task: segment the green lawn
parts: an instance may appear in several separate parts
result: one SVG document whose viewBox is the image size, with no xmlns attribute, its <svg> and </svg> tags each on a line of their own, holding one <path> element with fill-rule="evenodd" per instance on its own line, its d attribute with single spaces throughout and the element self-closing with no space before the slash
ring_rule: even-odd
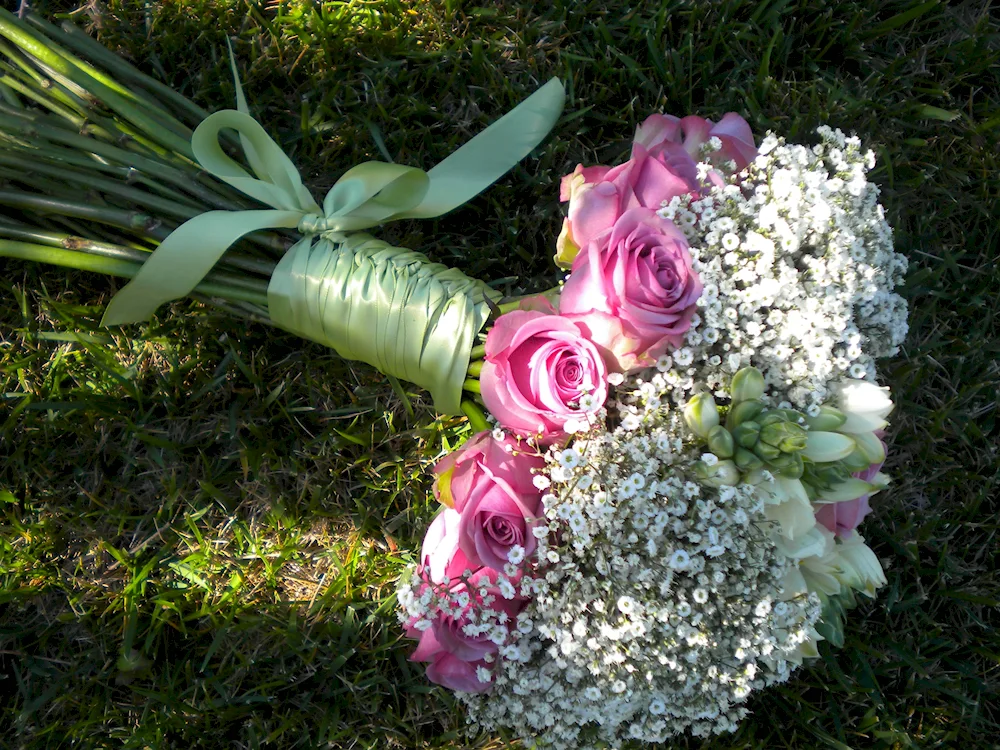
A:
<svg viewBox="0 0 1000 750">
<path fill-rule="evenodd" d="M 507 293 L 550 287 L 557 277 L 550 260 L 559 226 L 558 179 L 578 163 L 612 163 L 626 155 L 634 126 L 653 110 L 713 117 L 736 110 L 761 134 L 769 128 L 802 141 L 821 123 L 857 132 L 880 156 L 876 173 L 900 250 L 910 258 L 911 333 L 901 356 L 882 367 L 897 401 L 888 467 L 896 484 L 882 495 L 864 531 L 890 579 L 877 601 L 854 611 L 843 650 L 821 646 L 822 659 L 791 683 L 759 697 L 739 734 L 707 744 L 680 741 L 677 748 L 983 748 L 1000 746 L 1000 556 L 998 552 L 1000 337 L 1000 24 L 985 2 L 728 0 L 694 2 L 386 0 L 327 2 L 220 0 L 95 0 L 74 16 L 111 48 L 212 110 L 234 103 L 223 40 L 232 37 L 250 107 L 297 163 L 317 195 L 354 162 L 386 158 L 427 169 L 554 74 L 567 82 L 568 105 L 549 142 L 486 193 L 441 220 L 392 224 L 377 234 L 492 281 Z M 436 506 L 429 494 L 429 467 L 468 432 L 464 420 L 436 418 L 425 395 L 394 389 L 370 367 L 342 362 L 326 349 L 191 301 L 173 304 L 148 325 L 102 330 L 97 323 L 117 281 L 0 259 L 0 746 L 15 748 L 500 748 L 503 738 L 466 735 L 460 711 L 411 664 L 394 615 L 394 580 L 413 556 Z M 36 10 L 50 17 L 73 4 L 39 2 Z"/>
</svg>

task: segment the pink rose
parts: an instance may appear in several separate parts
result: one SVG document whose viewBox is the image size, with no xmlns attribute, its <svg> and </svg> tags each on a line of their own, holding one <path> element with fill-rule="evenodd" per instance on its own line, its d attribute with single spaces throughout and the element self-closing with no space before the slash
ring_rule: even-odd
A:
<svg viewBox="0 0 1000 750">
<path fill-rule="evenodd" d="M 849 537 L 871 511 L 868 494 L 852 500 L 821 505 L 815 514 L 816 520 L 830 531 L 841 537 Z M 854 477 L 870 482 L 879 472 L 883 466 L 884 462 L 872 465 L 864 471 L 855 473 Z"/>
<path fill-rule="evenodd" d="M 515 438 L 507 436 L 501 441 L 496 440 L 491 433 L 483 432 L 474 436 L 459 450 L 442 459 L 433 470 L 439 476 L 434 486 L 438 497 L 450 499 L 459 517 L 456 533 L 458 549 L 471 565 L 480 565 L 499 570 L 507 563 L 509 550 L 516 545 L 522 547 L 526 558 L 535 550 L 537 541 L 530 531 L 544 514 L 541 502 L 541 491 L 533 485 L 533 471 L 544 468 L 545 461 L 537 452 Z"/>
<path fill-rule="evenodd" d="M 451 582 L 459 579 L 465 570 L 472 570 L 478 566 L 471 565 L 459 548 L 459 538 L 460 514 L 450 508 L 446 508 L 433 519 L 425 534 L 421 554 L 421 574 L 427 580 L 440 585 L 447 577 Z"/>
<path fill-rule="evenodd" d="M 452 690 L 470 693 L 480 693 L 487 692 L 492 688 L 493 676 L 491 667 L 483 661 L 472 663 L 463 661 L 443 650 L 435 657 L 433 662 L 427 667 L 427 677 L 433 682 Z M 477 673 L 479 667 L 489 670 L 487 682 L 483 682 L 479 680 Z"/>
<path fill-rule="evenodd" d="M 490 630 L 480 633 L 474 629 L 478 624 L 470 616 L 473 611 L 472 604 L 457 617 L 439 612 L 431 627 L 421 632 L 411 623 L 406 632 L 408 637 L 419 639 L 418 646 L 410 658 L 411 661 L 433 661 L 440 652 L 444 651 L 466 662 L 474 662 L 483 659 L 487 655 L 497 653 L 500 647 L 489 638 Z M 509 618 L 513 618 L 524 608 L 525 600 L 506 600 L 501 598 L 490 606 L 493 610 L 505 612 Z"/>
<path fill-rule="evenodd" d="M 603 313 L 619 320 L 627 336 L 633 343 L 632 349 L 617 358 L 618 369 L 627 370 L 648 365 L 667 350 L 668 346 L 679 347 L 694 315 L 697 300 L 702 292 L 702 284 L 693 269 L 687 242 L 681 230 L 649 209 L 635 208 L 622 215 L 612 227 L 591 240 L 576 258 L 560 299 L 560 313 L 567 314 Z M 600 345 L 617 351 L 615 343 L 604 341 L 597 332 L 594 340 Z"/>
<path fill-rule="evenodd" d="M 630 160 L 613 168 L 578 166 L 574 173 L 563 178 L 560 199 L 569 202 L 568 214 L 558 245 L 569 243 L 580 249 L 597 235 L 610 228 L 623 213 L 635 207 L 643 207 L 658 210 L 663 202 L 698 189 L 696 163 L 680 144 L 666 142 L 649 149 L 639 144 L 634 144 Z M 564 256 L 565 247 L 559 247 L 560 255 Z"/>
<path fill-rule="evenodd" d="M 485 361 L 480 380 L 482 398 L 487 408 L 504 428 L 524 436 L 535 436 L 545 445 L 567 438 L 565 426 L 569 420 L 584 421 L 602 407 L 607 397 L 607 368 L 603 353 L 589 337 L 591 332 L 585 323 L 563 316 L 534 311 L 515 310 L 499 317 L 487 336 Z"/>
<path fill-rule="evenodd" d="M 659 210 L 662 202 L 698 190 L 697 169 L 701 146 L 714 136 L 719 138 L 723 147 L 708 158 L 718 165 L 733 160 L 737 171 L 744 169 L 758 154 L 749 125 L 735 113 L 727 113 L 718 124 L 696 116 L 682 118 L 659 114 L 650 115 L 637 129 L 629 161 L 615 167 L 579 165 L 573 173 L 564 177 L 561 183 L 560 201 L 569 201 L 569 209 L 557 242 L 557 261 L 565 267 L 570 264 L 578 251 L 598 234 L 610 228 L 623 213 L 638 206 Z M 721 177 L 713 181 L 721 185 Z"/>
<path fill-rule="evenodd" d="M 717 123 L 695 116 L 680 118 L 671 115 L 655 114 L 647 118 L 637 129 L 634 142 L 649 149 L 668 143 L 681 144 L 686 152 L 694 159 L 698 158 L 700 148 L 713 137 L 718 137 L 723 147 L 711 156 L 712 162 L 717 163 L 731 160 L 735 162 L 737 171 L 744 169 L 758 154 L 750 127 L 744 119 L 735 113 L 729 112 Z"/>
<path fill-rule="evenodd" d="M 499 645 L 490 638 L 494 625 L 501 620 L 511 624 L 527 603 L 524 597 L 505 598 L 496 584 L 501 574 L 495 570 L 482 568 L 474 571 L 468 582 L 460 578 L 462 571 L 458 571 L 455 578 L 449 585 L 449 594 L 454 602 L 455 595 L 466 594 L 469 603 L 458 611 L 445 612 L 439 609 L 429 627 L 422 630 L 416 627 L 416 618 L 411 619 L 406 628 L 406 636 L 420 640 L 410 659 L 414 661 L 433 661 L 442 650 L 466 662 L 480 661 L 487 655 L 497 653 Z M 481 595 L 483 589 L 492 599 L 487 608 Z M 446 509 L 445 514 L 455 513 Z"/>
<path fill-rule="evenodd" d="M 449 581 L 445 595 L 454 603 L 456 595 L 465 594 L 468 604 L 457 612 L 437 610 L 428 628 L 417 628 L 417 617 L 407 622 L 406 635 L 419 641 L 410 661 L 430 662 L 427 670 L 428 679 L 451 689 L 469 692 L 486 692 L 492 683 L 492 671 L 483 658 L 499 651 L 499 645 L 490 638 L 493 625 L 501 620 L 511 623 L 527 602 L 521 596 L 506 600 L 497 585 L 500 575 L 497 570 L 471 564 L 459 546 L 460 513 L 446 507 L 434 520 L 426 533 L 422 550 L 422 563 L 417 572 L 425 582 L 420 592 L 433 585 L 441 586 L 446 575 Z M 479 679 L 478 667 L 491 670 L 485 683 Z M 487 608 L 480 591 L 484 590 L 492 599 Z M 463 577 L 466 571 L 472 574 L 468 578 Z"/>
<path fill-rule="evenodd" d="M 439 615 L 430 628 L 422 631 L 415 627 L 415 620 L 408 623 L 405 636 L 419 640 L 417 647 L 408 660 L 416 662 L 429 662 L 426 673 L 431 681 L 453 690 L 468 692 L 485 692 L 490 689 L 492 681 L 492 669 L 482 658 L 487 654 L 497 653 L 499 647 L 484 638 L 466 636 L 452 618 Z M 480 681 L 476 668 L 481 666 L 489 671 L 488 679 L 484 682 Z M 480 640 L 487 642 L 488 647 L 481 647 Z"/>
</svg>

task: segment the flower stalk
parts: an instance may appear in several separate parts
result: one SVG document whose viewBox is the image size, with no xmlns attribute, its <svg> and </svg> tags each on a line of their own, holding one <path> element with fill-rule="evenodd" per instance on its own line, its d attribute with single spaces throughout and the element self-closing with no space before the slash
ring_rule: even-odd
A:
<svg viewBox="0 0 1000 750">
<path fill-rule="evenodd" d="M 119 277 L 132 278 L 138 273 L 141 263 L 121 257 L 112 257 L 104 253 L 93 253 L 13 240 L 0 239 L 0 257 L 4 257 L 54 265 Z M 213 271 L 194 289 L 196 293 L 229 301 L 250 303 L 266 309 L 267 304 L 266 283 L 252 284 L 250 279 L 240 279 L 239 284 L 235 283 L 232 276 Z M 93 242 L 89 247 L 96 248 Z"/>
</svg>

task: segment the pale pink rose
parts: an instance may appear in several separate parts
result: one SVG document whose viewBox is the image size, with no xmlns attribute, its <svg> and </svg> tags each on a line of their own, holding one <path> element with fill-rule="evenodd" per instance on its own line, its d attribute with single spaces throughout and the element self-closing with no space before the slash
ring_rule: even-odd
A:
<svg viewBox="0 0 1000 750">
<path fill-rule="evenodd" d="M 474 573 L 468 584 L 459 579 L 449 588 L 452 594 L 466 592 L 471 602 L 458 614 L 438 612 L 430 627 L 422 631 L 415 627 L 416 618 L 407 623 L 406 636 L 420 640 L 410 660 L 414 661 L 431 661 L 443 650 L 464 661 L 473 662 L 499 650 L 499 645 L 490 639 L 488 633 L 478 634 L 467 627 L 483 620 L 472 615 L 487 609 L 479 590 L 484 588 L 493 599 L 488 608 L 496 613 L 505 613 L 507 622 L 512 622 L 526 605 L 528 601 L 520 596 L 507 600 L 495 585 L 500 574 L 496 570 L 482 569 Z"/>
<path fill-rule="evenodd" d="M 462 505 L 459 539 L 460 549 L 472 563 L 479 563 L 489 567 L 500 569 L 507 563 L 510 550 L 516 546 L 523 548 L 528 555 L 534 552 L 536 541 L 531 529 L 537 526 L 543 514 L 540 491 L 536 490 L 530 495 L 523 495 L 513 490 L 504 480 L 492 475 L 488 468 L 483 467 L 483 481 L 478 483 Z"/>
<path fill-rule="evenodd" d="M 871 511 L 868 494 L 854 500 L 842 502 L 823 504 L 815 514 L 817 522 L 841 537 L 849 537 Z M 861 472 L 855 473 L 854 477 L 870 482 L 879 472 L 883 466 L 884 462 L 880 462 Z"/>
<path fill-rule="evenodd" d="M 434 470 L 438 477 L 434 488 L 439 499 L 448 498 L 459 518 L 454 534 L 459 549 L 472 566 L 480 565 L 499 570 L 507 563 L 509 550 L 516 545 L 522 547 L 527 558 L 538 544 L 530 531 L 544 514 L 541 502 L 541 492 L 533 483 L 534 473 L 544 468 L 545 462 L 538 452 L 513 436 L 505 436 L 503 440 L 497 440 L 487 431 L 474 436 L 459 450 L 439 461 Z"/>
<path fill-rule="evenodd" d="M 421 630 L 416 627 L 416 617 L 407 622 L 406 636 L 420 641 L 409 660 L 424 662 L 433 661 L 442 650 L 464 661 L 473 662 L 498 651 L 499 645 L 491 640 L 487 634 L 478 634 L 465 628 L 483 620 L 474 618 L 473 614 L 486 609 L 479 589 L 485 589 L 493 599 L 488 608 L 497 613 L 504 613 L 510 623 L 527 604 L 527 600 L 521 597 L 505 599 L 495 584 L 500 574 L 496 571 L 484 568 L 474 572 L 468 583 L 458 577 L 449 587 L 450 594 L 467 593 L 471 602 L 458 614 L 437 611 L 430 628 Z"/>
<path fill-rule="evenodd" d="M 634 143 L 631 156 L 627 162 L 612 168 L 578 166 L 574 173 L 563 178 L 560 198 L 570 202 L 560 241 L 564 245 L 568 243 L 581 248 L 597 235 L 610 228 L 623 213 L 635 207 L 643 207 L 658 210 L 663 202 L 690 193 L 698 188 L 696 163 L 680 143 L 664 142 L 650 149 Z"/>
<path fill-rule="evenodd" d="M 443 650 L 427 668 L 427 677 L 433 682 L 455 691 L 471 693 L 482 693 L 487 692 L 492 688 L 493 676 L 491 667 L 483 661 L 471 663 L 463 661 Z M 478 679 L 477 668 L 481 666 L 490 670 L 489 680 L 483 683 Z"/>
<path fill-rule="evenodd" d="M 636 207 L 622 215 L 613 226 L 590 241 L 577 256 L 560 298 L 560 313 L 565 314 L 604 314 L 620 321 L 626 335 L 633 345 L 632 350 L 618 357 L 618 369 L 626 371 L 651 364 L 670 347 L 679 348 L 688 329 L 703 287 L 693 268 L 687 242 L 681 230 L 649 209 Z M 616 346 L 601 339 L 600 328 L 590 332 L 600 346 L 612 349 Z"/>
<path fill-rule="evenodd" d="M 459 513 L 450 508 L 445 508 L 434 519 L 425 533 L 421 554 L 421 574 L 428 580 L 439 585 L 446 578 L 453 581 L 461 576 L 466 569 L 470 570 L 478 566 L 470 565 L 459 545 L 459 532 L 461 517 Z"/>
<path fill-rule="evenodd" d="M 568 421 L 585 421 L 602 407 L 607 397 L 607 367 L 602 351 L 589 337 L 587 325 L 565 316 L 535 311 L 515 310 L 500 316 L 487 336 L 485 362 L 480 376 L 481 395 L 486 406 L 503 428 L 526 437 L 535 437 L 541 444 L 550 444 L 567 438 L 565 426 Z"/>
<path fill-rule="evenodd" d="M 518 596 L 512 599 L 505 599 L 497 586 L 500 574 L 497 570 L 471 563 L 458 545 L 460 514 L 451 508 L 446 508 L 434 519 L 425 536 L 418 574 L 424 582 L 420 594 L 430 585 L 441 586 L 448 576 L 447 592 L 452 595 L 463 593 L 468 596 L 469 603 L 459 613 L 438 611 L 429 628 L 417 629 L 415 617 L 406 624 L 406 635 L 419 641 L 410 661 L 429 662 L 427 673 L 429 680 L 455 690 L 482 692 L 488 690 L 493 679 L 481 684 L 476 673 L 476 666 L 490 667 L 483 660 L 485 656 L 498 653 L 499 646 L 486 635 L 467 630 L 467 626 L 483 621 L 481 615 L 473 618 L 473 613 L 481 613 L 486 609 L 505 614 L 508 622 L 513 621 L 528 601 Z M 483 591 L 493 599 L 487 608 L 482 595 Z M 519 577 L 507 578 L 517 585 Z M 463 667 L 458 661 L 470 665 Z"/>
<path fill-rule="evenodd" d="M 493 474 L 507 481 L 516 492 L 529 493 L 535 492 L 533 481 L 534 474 L 545 466 L 544 459 L 537 450 L 515 436 L 509 434 L 502 440 L 496 440 L 490 432 L 485 431 L 473 435 L 457 450 L 451 452 L 437 462 L 432 470 L 436 477 L 434 488 L 437 499 L 450 507 L 456 507 L 455 497 L 466 498 L 481 475 L 481 467 L 488 466 Z"/>
<path fill-rule="evenodd" d="M 718 137 L 723 147 L 711 156 L 712 161 L 719 164 L 731 160 L 735 162 L 737 171 L 742 171 L 758 154 L 749 124 L 737 114 L 729 112 L 717 123 L 695 116 L 680 118 L 671 115 L 655 114 L 647 118 L 637 129 L 634 142 L 650 149 L 666 143 L 680 144 L 692 158 L 699 159 L 699 149 L 713 137 Z"/>
</svg>

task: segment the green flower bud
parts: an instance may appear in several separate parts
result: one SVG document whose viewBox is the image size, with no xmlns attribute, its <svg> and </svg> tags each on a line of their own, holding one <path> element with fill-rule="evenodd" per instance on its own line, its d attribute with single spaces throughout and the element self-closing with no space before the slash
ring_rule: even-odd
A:
<svg viewBox="0 0 1000 750">
<path fill-rule="evenodd" d="M 754 453 L 767 463 L 768 463 L 778 458 L 781 454 L 780 449 L 762 441 L 758 441 L 753 448 Z"/>
<path fill-rule="evenodd" d="M 732 435 L 736 444 L 744 448 L 751 449 L 755 446 L 758 441 L 761 428 L 759 424 L 753 421 L 746 421 L 736 427 L 732 431 Z"/>
<path fill-rule="evenodd" d="M 820 406 L 820 413 L 814 417 L 805 416 L 806 422 L 810 430 L 825 431 L 834 431 L 843 425 L 847 420 L 846 414 L 830 406 Z"/>
<path fill-rule="evenodd" d="M 849 501 L 871 493 L 876 487 L 868 482 L 852 477 L 848 478 L 835 484 L 829 489 L 820 489 L 818 493 L 819 501 L 824 503 Z"/>
<path fill-rule="evenodd" d="M 852 473 L 864 471 L 872 464 L 862 449 L 857 448 L 849 455 L 840 461 L 846 470 Z"/>
<path fill-rule="evenodd" d="M 858 432 L 851 435 L 859 449 L 864 453 L 870 464 L 875 464 L 884 462 L 886 457 L 885 447 L 880 438 L 873 433 Z"/>
<path fill-rule="evenodd" d="M 763 395 L 765 386 L 764 377 L 758 369 L 753 367 L 744 367 L 734 375 L 730 387 L 730 396 L 734 405 L 742 402 L 759 400 Z"/>
<path fill-rule="evenodd" d="M 734 460 L 738 468 L 745 471 L 752 471 L 762 469 L 764 464 L 760 458 L 750 451 L 741 447 L 736 447 L 734 454 Z"/>
<path fill-rule="evenodd" d="M 804 460 L 800 452 L 794 453 L 784 453 L 771 464 L 777 469 L 776 473 L 783 477 L 790 479 L 799 479 L 803 476 L 804 470 Z"/>
<path fill-rule="evenodd" d="M 787 421 L 783 414 L 779 411 L 775 409 L 769 409 L 765 411 L 755 419 L 762 427 Z"/>
<path fill-rule="evenodd" d="M 704 439 L 708 436 L 709 431 L 720 423 L 718 409 L 712 395 L 708 393 L 701 393 L 696 395 L 688 402 L 683 411 L 684 417 L 688 426 L 695 434 Z"/>
<path fill-rule="evenodd" d="M 729 410 L 726 421 L 726 425 L 727 429 L 732 430 L 736 427 L 744 422 L 753 420 L 764 410 L 764 406 L 758 401 L 743 401 L 732 406 Z"/>
<path fill-rule="evenodd" d="M 779 408 L 769 410 L 775 413 L 782 415 L 785 420 L 791 422 L 802 425 L 805 419 L 805 415 L 802 413 L 793 409 Z"/>
<path fill-rule="evenodd" d="M 709 449 L 713 453 L 720 458 L 727 459 L 732 458 L 735 447 L 733 437 L 725 427 L 718 425 L 709 430 L 707 441 Z"/>
<path fill-rule="evenodd" d="M 807 444 L 807 433 L 803 428 L 791 422 L 783 421 L 762 426 L 760 434 L 760 440 L 765 443 L 778 449 L 785 454 L 803 450 Z"/>
<path fill-rule="evenodd" d="M 716 487 L 729 486 L 734 486 L 740 482 L 740 472 L 732 460 L 724 460 L 710 466 L 703 461 L 697 462 L 694 467 L 696 475 L 700 481 L 707 485 Z"/>
<path fill-rule="evenodd" d="M 807 440 L 804 453 L 807 458 L 818 463 L 826 463 L 840 461 L 856 450 L 856 442 L 849 436 L 831 432 L 810 430 L 807 435 Z"/>
<path fill-rule="evenodd" d="M 829 488 L 845 480 L 850 477 L 850 473 L 843 467 L 836 464 L 832 464 L 813 469 L 813 480 L 817 487 L 822 488 Z"/>
</svg>

